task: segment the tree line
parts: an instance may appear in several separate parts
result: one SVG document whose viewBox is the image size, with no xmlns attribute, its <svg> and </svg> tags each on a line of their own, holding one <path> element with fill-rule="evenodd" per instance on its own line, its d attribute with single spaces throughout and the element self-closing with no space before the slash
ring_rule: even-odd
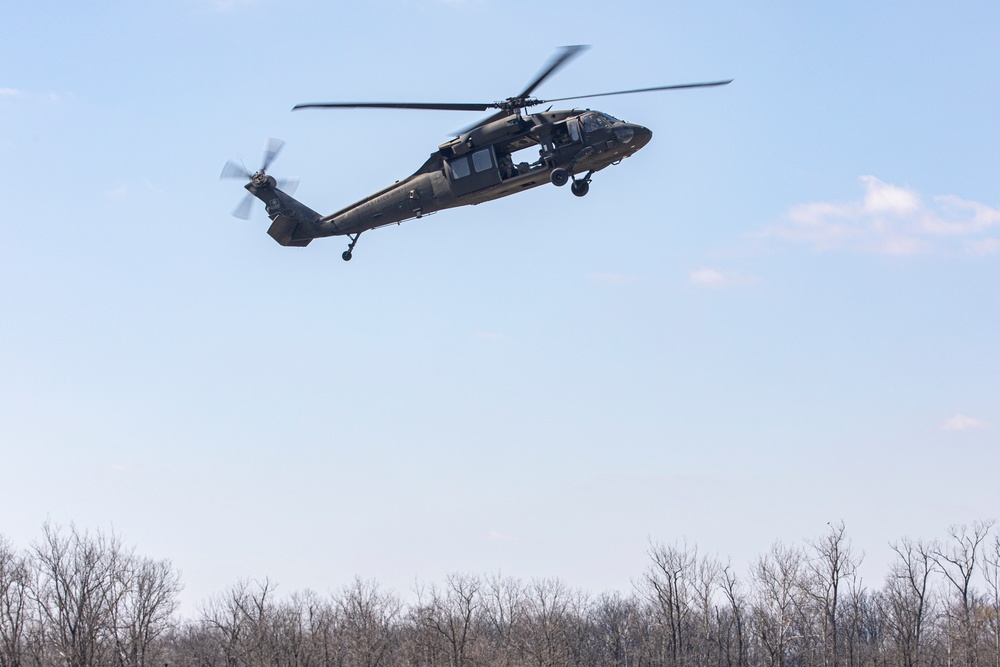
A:
<svg viewBox="0 0 1000 667">
<path fill-rule="evenodd" d="M 647 569 L 634 580 L 632 591 L 591 594 L 571 588 L 558 579 L 521 580 L 500 575 L 452 574 L 443 581 L 417 590 L 411 602 L 371 581 L 358 580 L 326 596 L 308 590 L 279 597 L 271 581 L 240 580 L 203 602 L 195 618 L 179 618 L 180 576 L 169 561 L 141 557 L 117 535 L 44 525 L 40 539 L 20 550 L 0 535 L 0 667 L 896 667 L 1000 667 L 1000 538 L 991 520 L 951 528 L 943 539 L 924 541 L 905 538 L 890 544 L 895 555 L 879 588 L 866 585 L 857 573 L 863 555 L 853 547 L 843 524 L 830 525 L 821 537 L 790 545 L 778 542 L 743 570 L 685 543 L 649 544 Z"/>
</svg>

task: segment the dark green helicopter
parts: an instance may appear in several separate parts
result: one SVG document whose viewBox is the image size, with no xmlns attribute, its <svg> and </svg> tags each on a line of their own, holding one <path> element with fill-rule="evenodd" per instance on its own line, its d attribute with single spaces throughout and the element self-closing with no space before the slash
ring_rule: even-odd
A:
<svg viewBox="0 0 1000 667">
<path fill-rule="evenodd" d="M 252 174 L 240 163 L 229 161 L 222 171 L 221 178 L 248 178 L 245 188 L 250 193 L 232 214 L 248 219 L 253 196 L 264 202 L 272 223 L 267 233 L 281 245 L 304 247 L 317 237 L 346 236 L 351 240 L 342 258 L 349 261 L 361 232 L 434 213 L 444 209 L 490 201 L 548 183 L 561 187 L 570 182 L 572 194 L 581 197 L 587 194 L 593 174 L 634 154 L 649 142 L 653 132 L 640 125 L 623 122 L 603 112 L 581 109 L 524 113 L 530 107 L 570 100 L 654 91 L 727 85 L 731 80 L 673 85 L 542 100 L 530 96 L 537 86 L 587 47 L 564 46 L 520 95 L 491 103 L 345 103 L 297 104 L 294 109 L 317 108 L 377 108 L 480 111 L 499 109 L 495 114 L 460 132 L 456 138 L 442 144 L 414 174 L 334 213 L 324 216 L 291 197 L 292 189 L 265 173 L 284 143 L 273 139 L 269 142 L 261 168 Z"/>
</svg>

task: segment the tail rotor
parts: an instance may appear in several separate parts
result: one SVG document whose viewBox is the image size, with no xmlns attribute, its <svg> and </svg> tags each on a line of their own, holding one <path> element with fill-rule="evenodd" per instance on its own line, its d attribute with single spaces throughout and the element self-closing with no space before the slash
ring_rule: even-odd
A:
<svg viewBox="0 0 1000 667">
<path fill-rule="evenodd" d="M 255 191 L 266 188 L 278 189 L 289 195 L 293 194 L 300 180 L 296 178 L 286 179 L 277 179 L 265 173 L 285 145 L 281 139 L 270 138 L 266 145 L 261 166 L 258 171 L 251 173 L 241 161 L 230 160 L 224 166 L 219 179 L 242 179 L 247 181 L 244 186 L 249 192 L 232 212 L 232 216 L 245 220 L 250 218 Z"/>
</svg>

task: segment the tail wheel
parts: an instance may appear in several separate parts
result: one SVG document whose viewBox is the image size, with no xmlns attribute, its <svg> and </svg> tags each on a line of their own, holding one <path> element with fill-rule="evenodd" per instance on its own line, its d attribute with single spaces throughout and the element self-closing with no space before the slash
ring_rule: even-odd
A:
<svg viewBox="0 0 1000 667">
<path fill-rule="evenodd" d="M 348 235 L 351 240 L 346 251 L 342 253 L 342 259 L 345 261 L 350 261 L 352 258 L 352 252 L 360 236 L 360 232 L 352 236 Z"/>
</svg>

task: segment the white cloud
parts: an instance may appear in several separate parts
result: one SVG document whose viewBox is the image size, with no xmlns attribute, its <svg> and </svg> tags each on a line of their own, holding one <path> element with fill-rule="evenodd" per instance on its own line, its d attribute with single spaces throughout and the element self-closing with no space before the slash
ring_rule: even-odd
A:
<svg viewBox="0 0 1000 667">
<path fill-rule="evenodd" d="M 107 196 L 114 201 L 121 201 L 127 199 L 130 193 L 130 188 L 126 185 L 122 184 L 112 189 L 107 192 Z"/>
<path fill-rule="evenodd" d="M 990 426 L 988 422 L 958 413 L 951 417 L 942 421 L 940 425 L 942 430 L 959 431 L 984 429 Z"/>
<path fill-rule="evenodd" d="M 703 267 L 690 272 L 688 278 L 690 283 L 703 287 L 716 288 L 737 285 L 748 285 L 756 281 L 752 278 L 732 271 L 723 271 L 708 267 Z"/>
<path fill-rule="evenodd" d="M 1000 251 L 1000 208 L 962 199 L 953 195 L 934 196 L 928 203 L 911 189 L 886 183 L 873 176 L 865 176 L 860 179 L 866 192 L 860 200 L 841 203 L 831 202 L 816 202 L 796 205 L 789 209 L 781 223 L 766 228 L 760 235 L 811 245 L 819 250 L 846 250 L 892 255 L 911 255 L 935 252 L 954 252 L 972 255 L 992 254 Z"/>
<path fill-rule="evenodd" d="M 966 254 L 981 255 L 994 254 L 1000 252 L 1000 239 L 992 238 L 966 241 L 963 245 Z"/>
<path fill-rule="evenodd" d="M 40 101 L 47 102 L 53 104 L 58 104 L 62 102 L 63 98 L 55 92 L 44 93 L 27 92 L 19 89 L 7 87 L 0 87 L 0 100 L 18 100 L 24 103 L 30 103 Z"/>
<path fill-rule="evenodd" d="M 865 176 L 860 179 L 866 184 L 866 194 L 864 200 L 864 208 L 867 213 L 884 213 L 896 215 L 906 215 L 912 213 L 920 208 L 920 200 L 918 196 L 908 189 L 886 184 L 873 176 Z"/>
<path fill-rule="evenodd" d="M 690 282 L 699 285 L 714 287 L 724 286 L 728 281 L 726 276 L 721 272 L 717 270 L 709 268 L 701 268 L 691 272 L 689 276 Z"/>
</svg>

